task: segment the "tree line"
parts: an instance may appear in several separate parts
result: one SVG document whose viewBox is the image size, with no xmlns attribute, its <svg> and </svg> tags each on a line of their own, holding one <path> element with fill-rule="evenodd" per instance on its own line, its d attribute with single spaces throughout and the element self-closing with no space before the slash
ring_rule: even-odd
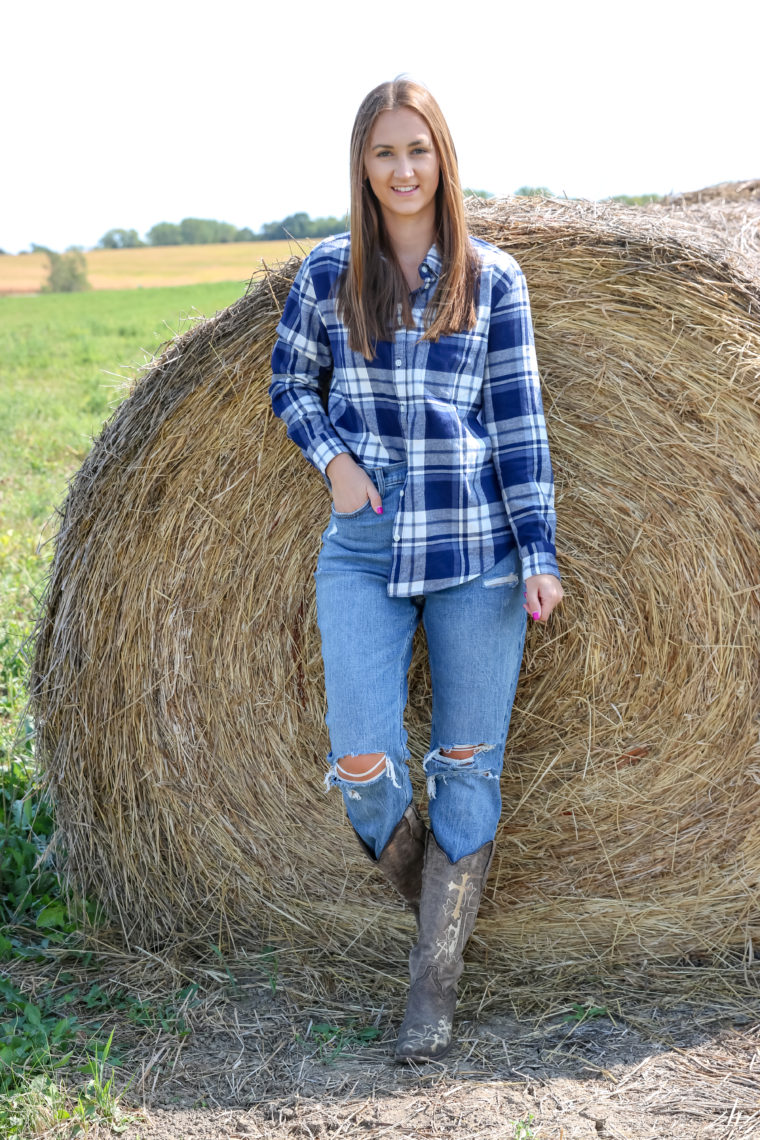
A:
<svg viewBox="0 0 760 1140">
<path fill-rule="evenodd" d="M 160 222 L 150 228 L 143 241 L 135 229 L 111 229 L 98 241 L 98 248 L 113 249 L 148 246 L 168 246 L 280 240 L 289 237 L 296 239 L 325 237 L 346 230 L 348 223 L 346 217 L 340 218 L 333 216 L 312 219 L 306 212 L 298 212 L 279 221 L 265 223 L 257 233 L 247 227 L 238 228 L 232 224 L 211 219 L 187 218 L 178 223 Z"/>
<path fill-rule="evenodd" d="M 269 241 L 290 237 L 296 239 L 324 237 L 347 230 L 349 218 L 325 217 L 313 219 L 305 212 L 299 212 L 276 222 L 265 223 L 257 234 L 247 227 L 241 228 L 211 219 L 185 218 L 178 224 L 162 222 L 152 226 L 143 241 L 135 229 L 110 229 L 100 240 L 96 248 L 113 249 L 159 246 L 209 244 L 215 243 Z M 46 247 L 32 243 L 30 252 L 42 252 L 48 257 L 50 265 L 48 280 L 42 287 L 42 292 L 75 292 L 88 289 L 86 260 L 80 247 L 71 247 L 63 253 L 58 253 Z M 634 206 L 661 201 L 663 196 L 653 194 L 635 196 L 617 195 L 606 200 Z M 523 186 L 514 192 L 518 196 L 554 196 L 547 187 Z M 489 191 L 468 188 L 463 191 L 465 196 L 494 197 Z"/>
</svg>

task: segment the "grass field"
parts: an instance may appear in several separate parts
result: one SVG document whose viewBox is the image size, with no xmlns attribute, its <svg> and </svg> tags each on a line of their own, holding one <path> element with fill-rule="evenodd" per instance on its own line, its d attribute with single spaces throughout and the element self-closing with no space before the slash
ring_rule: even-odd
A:
<svg viewBox="0 0 760 1140">
<path fill-rule="evenodd" d="M 82 463 L 92 439 L 124 395 L 136 373 L 164 343 L 195 320 L 228 306 L 243 293 L 245 287 L 237 282 L 169 288 L 96 293 L 0 298 L 0 499 L 0 711 L 0 758 L 7 760 L 13 728 L 24 700 L 16 679 L 9 690 L 9 677 L 18 678 L 22 671 L 16 652 L 31 624 L 34 594 L 42 581 L 49 554 L 44 542 L 52 535 L 55 509 L 65 497 L 67 481 Z"/>
<path fill-rule="evenodd" d="M 88 280 L 93 290 L 112 290 L 172 286 L 237 280 L 246 283 L 254 273 L 261 268 L 262 260 L 270 263 L 285 259 L 302 250 L 298 243 L 284 240 L 273 242 L 256 242 L 152 247 L 118 250 L 93 250 L 86 253 Z M 0 295 L 38 293 L 47 278 L 49 265 L 47 257 L 41 253 L 0 256 Z M 310 248 L 316 242 L 307 240 L 302 248 Z"/>
</svg>

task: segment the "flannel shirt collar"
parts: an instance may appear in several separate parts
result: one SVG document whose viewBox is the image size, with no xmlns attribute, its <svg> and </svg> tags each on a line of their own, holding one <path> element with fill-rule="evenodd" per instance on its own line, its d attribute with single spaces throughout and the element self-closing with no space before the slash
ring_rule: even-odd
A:
<svg viewBox="0 0 760 1140">
<path fill-rule="evenodd" d="M 442 265 L 442 260 L 435 244 L 433 244 L 426 255 L 419 267 L 420 274 L 424 281 L 435 280 L 440 276 Z"/>
<path fill-rule="evenodd" d="M 442 260 L 435 244 L 433 244 L 418 267 L 420 275 L 425 283 L 437 280 L 440 275 L 442 267 Z M 379 254 L 383 260 L 387 260 L 385 254 Z"/>
</svg>

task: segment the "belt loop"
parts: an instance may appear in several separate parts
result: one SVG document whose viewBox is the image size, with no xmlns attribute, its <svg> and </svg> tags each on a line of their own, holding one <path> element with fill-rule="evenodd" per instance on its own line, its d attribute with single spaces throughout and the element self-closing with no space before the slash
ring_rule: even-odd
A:
<svg viewBox="0 0 760 1140">
<path fill-rule="evenodd" d="M 373 469 L 373 480 L 381 497 L 385 495 L 385 480 L 382 467 Z"/>
</svg>

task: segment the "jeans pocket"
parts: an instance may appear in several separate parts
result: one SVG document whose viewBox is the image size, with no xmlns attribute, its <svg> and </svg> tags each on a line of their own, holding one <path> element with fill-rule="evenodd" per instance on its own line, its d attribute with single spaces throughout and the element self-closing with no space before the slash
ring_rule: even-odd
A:
<svg viewBox="0 0 760 1140">
<path fill-rule="evenodd" d="M 368 498 L 365 503 L 359 508 L 351 512 L 340 512 L 335 509 L 334 504 L 331 507 L 331 513 L 337 518 L 345 519 L 354 518 L 360 515 L 367 510 L 371 508 L 371 503 Z"/>
</svg>

